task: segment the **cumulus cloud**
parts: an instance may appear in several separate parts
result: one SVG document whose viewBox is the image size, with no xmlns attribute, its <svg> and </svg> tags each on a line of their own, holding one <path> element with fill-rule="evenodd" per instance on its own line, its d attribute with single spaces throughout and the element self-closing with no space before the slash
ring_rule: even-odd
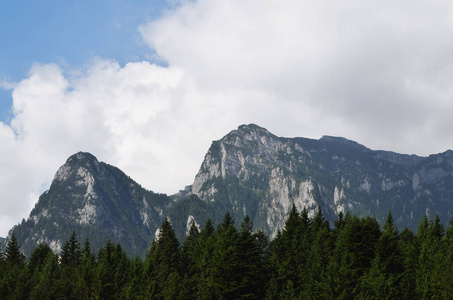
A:
<svg viewBox="0 0 453 300">
<path fill-rule="evenodd" d="M 11 226 L 27 215 L 41 192 L 48 187 L 57 168 L 72 154 L 78 151 L 89 151 L 102 160 L 119 167 L 144 186 L 157 192 L 173 193 L 191 183 L 212 140 L 218 139 L 242 123 L 256 123 L 281 136 L 301 136 L 318 138 L 325 134 L 343 136 L 357 141 L 369 147 L 423 155 L 440 152 L 452 147 L 453 86 L 450 81 L 453 71 L 452 49 L 453 15 L 450 1 L 335 1 L 240 1 L 200 0 L 183 2 L 157 20 L 143 26 L 139 29 L 145 41 L 167 66 L 163 67 L 144 61 L 120 65 L 114 61 L 100 58 L 94 60 L 83 70 L 63 71 L 57 64 L 35 64 L 26 79 L 7 86 L 13 89 L 13 117 L 9 126 L 0 122 L 0 175 L 2 210 L 0 214 L 0 235 L 4 235 Z"/>
<path fill-rule="evenodd" d="M 310 128 L 302 133 L 317 135 L 324 133 L 347 135 L 375 147 L 390 148 L 397 151 L 425 154 L 451 147 L 447 139 L 430 139 L 431 135 L 439 130 L 436 119 L 446 109 L 451 112 L 451 85 L 449 81 L 453 67 L 450 57 L 452 45 L 452 4 L 448 1 L 425 2 L 357 1 L 287 1 L 283 3 L 276 1 L 201 1 L 187 3 L 168 16 L 142 27 L 141 31 L 149 45 L 172 65 L 177 65 L 192 74 L 204 89 L 216 90 L 220 93 L 236 88 L 259 92 L 275 97 L 274 105 L 284 102 L 295 102 L 300 111 L 310 110 L 322 116 L 311 127 L 322 125 L 319 130 Z M 265 123 L 283 133 L 301 135 L 302 120 L 292 120 L 287 124 L 269 121 Z M 421 143 L 419 137 L 413 138 L 414 132 L 426 132 L 425 141 Z"/>
</svg>

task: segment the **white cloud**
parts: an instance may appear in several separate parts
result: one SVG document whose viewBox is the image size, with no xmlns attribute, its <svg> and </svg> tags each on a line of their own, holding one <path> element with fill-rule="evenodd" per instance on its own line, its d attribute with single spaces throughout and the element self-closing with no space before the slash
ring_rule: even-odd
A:
<svg viewBox="0 0 453 300">
<path fill-rule="evenodd" d="M 0 236 L 28 214 L 39 193 L 48 186 L 55 172 L 68 156 L 78 151 L 89 151 L 102 160 L 119 167 L 142 185 L 157 192 L 173 193 L 191 183 L 212 140 L 218 139 L 242 123 L 256 123 L 281 136 L 301 136 L 318 138 L 324 134 L 346 136 L 370 147 L 424 155 L 442 151 L 452 147 L 453 84 L 451 84 L 453 61 L 450 57 L 453 49 L 453 15 L 450 1 L 318 1 L 239 1 L 202 0 L 195 2 L 184 1 L 163 17 L 139 28 L 143 38 L 169 67 L 161 67 L 145 62 L 129 63 L 122 67 L 112 60 L 94 59 L 85 70 L 64 72 L 57 64 L 33 65 L 28 77 L 16 84 L 2 83 L 2 87 L 13 88 L 13 117 L 10 126 L 0 123 L 0 199 L 2 206 L 0 217 Z"/>
<path fill-rule="evenodd" d="M 274 97 L 272 108 L 285 101 L 297 102 L 295 109 L 316 113 L 321 118 L 310 118 L 320 129 L 299 130 L 307 124 L 302 120 L 286 120 L 287 124 L 269 121 L 272 110 L 263 124 L 287 134 L 304 134 L 317 136 L 325 133 L 343 135 L 356 139 L 371 146 L 421 154 L 444 150 L 451 145 L 447 137 L 434 139 L 430 133 L 441 129 L 433 124 L 446 107 L 451 113 L 452 85 L 449 81 L 453 67 L 451 58 L 453 26 L 452 4 L 448 1 L 401 1 L 396 3 L 391 1 L 284 1 L 201 1 L 189 2 L 164 18 L 142 27 L 141 31 L 150 46 L 171 65 L 177 65 L 192 75 L 204 90 L 213 90 L 222 93 L 235 89 L 250 90 Z M 423 145 L 412 137 L 413 132 L 427 131 Z"/>
</svg>

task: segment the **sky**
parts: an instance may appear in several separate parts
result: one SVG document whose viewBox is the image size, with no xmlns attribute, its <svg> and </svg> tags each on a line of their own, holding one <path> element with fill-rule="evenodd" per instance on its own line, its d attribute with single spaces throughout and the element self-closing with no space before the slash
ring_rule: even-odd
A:
<svg viewBox="0 0 453 300">
<path fill-rule="evenodd" d="M 69 156 L 80 151 L 90 152 L 100 160 L 118 167 L 147 189 L 171 195 L 191 184 L 212 141 L 219 139 L 242 124 L 256 123 L 279 136 L 319 138 L 325 135 L 341 136 L 358 142 L 372 149 L 424 156 L 453 149 L 453 2 L 446 0 L 423 1 L 349 0 L 292 1 L 254 0 L 84 1 L 24 1 L 2 0 L 0 6 L 0 235 L 5 237 L 12 226 L 27 218 L 42 192 L 48 189 L 55 173 Z"/>
</svg>

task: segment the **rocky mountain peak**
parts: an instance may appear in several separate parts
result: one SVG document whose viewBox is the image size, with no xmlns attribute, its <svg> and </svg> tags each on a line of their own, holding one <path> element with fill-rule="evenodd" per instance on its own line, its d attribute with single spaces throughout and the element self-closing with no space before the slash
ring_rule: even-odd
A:
<svg viewBox="0 0 453 300">
<path fill-rule="evenodd" d="M 108 240 L 121 242 L 130 254 L 142 254 L 141 251 L 146 248 L 156 229 L 160 224 L 170 201 L 169 197 L 151 192 L 146 190 L 117 168 L 99 161 L 91 153 L 79 152 L 68 158 L 65 164 L 60 167 L 56 173 L 49 189 L 42 195 L 32 211 L 27 221 L 15 228 L 16 234 L 23 245 L 26 253 L 32 246 L 43 242 L 49 244 L 55 252 L 60 251 L 62 244 L 72 231 L 76 231 L 82 241 L 88 237 L 94 242 L 93 248 L 97 248 Z"/>
<path fill-rule="evenodd" d="M 89 173 L 98 172 L 100 171 L 100 164 L 96 157 L 89 153 L 85 152 L 78 152 L 67 159 L 66 163 L 59 168 L 54 177 L 54 181 L 60 182 L 65 181 L 71 178 L 71 175 L 74 175 L 74 172 L 80 176 L 83 176 Z"/>
<path fill-rule="evenodd" d="M 424 212 L 431 216 L 436 213 L 447 221 L 453 214 L 448 205 L 453 196 L 453 187 L 450 182 L 453 177 L 453 151 L 448 151 L 428 157 L 422 157 L 385 151 L 374 151 L 356 142 L 342 137 L 324 136 L 318 140 L 302 138 L 281 138 L 254 124 L 240 126 L 218 141 L 213 142 L 192 185 L 192 192 L 207 203 L 221 202 L 221 206 L 227 208 L 238 218 L 248 213 L 262 229 L 272 237 L 282 225 L 281 220 L 285 219 L 293 202 L 300 211 L 305 206 L 311 215 L 315 213 L 318 205 L 322 206 L 326 217 L 332 222 L 340 212 L 351 211 L 362 215 L 373 214 L 380 220 L 384 218 L 390 208 L 399 216 L 398 223 L 415 229 Z"/>
<path fill-rule="evenodd" d="M 253 124 L 242 125 L 236 130 L 232 131 L 220 140 L 213 142 L 205 158 L 192 186 L 192 192 L 197 195 L 203 198 L 203 189 L 206 190 L 205 182 L 216 178 L 226 178 L 230 176 L 247 179 L 259 174 L 269 174 L 272 170 L 275 159 L 279 152 L 285 150 L 285 142 L 265 129 Z"/>
<path fill-rule="evenodd" d="M 424 157 L 384 151 L 374 151 L 356 142 L 340 137 L 325 136 L 319 139 L 277 137 L 265 129 L 254 124 L 240 126 L 212 144 L 204 159 L 192 185 L 172 197 L 146 190 L 117 168 L 99 161 L 91 154 L 84 152 L 75 153 L 58 170 L 49 190 L 42 195 L 27 220 L 14 228 L 20 244 L 29 250 L 41 242 L 47 243 L 57 252 L 74 229 L 82 242 L 87 236 L 93 243 L 93 248 L 105 244 L 107 239 L 120 242 L 128 253 L 134 255 L 143 253 L 165 217 L 169 217 L 179 238 L 183 238 L 192 222 L 203 225 L 209 217 L 216 224 L 228 210 L 238 225 L 247 214 L 254 223 L 254 228 L 262 230 L 272 238 L 282 228 L 293 203 L 300 212 L 305 207 L 312 218 L 320 205 L 326 219 L 333 223 L 340 212 L 349 212 L 363 216 L 372 215 L 383 222 L 390 208 L 399 227 L 415 229 L 425 213 L 431 218 L 437 214 L 445 225 L 453 216 L 451 206 L 453 195 L 453 150 Z"/>
<path fill-rule="evenodd" d="M 342 144 L 355 149 L 366 152 L 371 152 L 371 150 L 363 145 L 358 143 L 358 142 L 341 137 L 329 136 L 325 135 L 318 141 L 322 142 L 333 143 L 339 145 L 337 144 Z"/>
<path fill-rule="evenodd" d="M 79 162 L 92 162 L 99 163 L 96 157 L 90 153 L 81 151 L 69 157 L 66 162 L 69 163 L 76 161 Z"/>
</svg>

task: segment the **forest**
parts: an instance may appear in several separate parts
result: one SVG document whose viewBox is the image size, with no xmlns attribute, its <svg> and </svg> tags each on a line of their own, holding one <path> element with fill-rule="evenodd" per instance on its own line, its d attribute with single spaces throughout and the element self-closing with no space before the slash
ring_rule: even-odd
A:
<svg viewBox="0 0 453 300">
<path fill-rule="evenodd" d="M 163 222 L 158 235 L 149 246 L 146 257 L 128 257 L 122 249 L 121 245 L 108 242 L 96 253 L 91 250 L 89 239 L 79 243 L 75 231 L 65 242 L 60 253 L 55 254 L 47 244 L 39 244 L 28 259 L 24 256 L 13 233 L 4 251 L 0 253 L 0 299 L 453 299 L 453 223 L 445 230 L 438 217 L 421 219 L 416 234 L 406 228 L 399 232 L 390 211 L 382 228 L 374 217 L 361 218 L 355 215 L 340 213 L 333 225 L 325 220 L 320 207 L 312 219 L 305 208 L 300 212 L 293 206 L 283 228 L 271 242 L 261 231 L 255 232 L 250 217 L 246 217 L 237 228 L 230 214 L 226 213 L 222 222 L 215 226 L 209 219 L 201 230 L 193 223 L 183 242 L 179 242 L 168 218 Z"/>
</svg>

